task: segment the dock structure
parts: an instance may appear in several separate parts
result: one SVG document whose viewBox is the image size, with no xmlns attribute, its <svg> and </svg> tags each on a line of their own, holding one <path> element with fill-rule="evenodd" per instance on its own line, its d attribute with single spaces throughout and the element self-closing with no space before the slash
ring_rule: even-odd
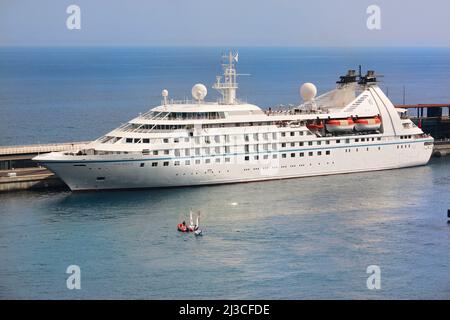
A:
<svg viewBox="0 0 450 320">
<path fill-rule="evenodd" d="M 0 192 L 5 191 L 45 188 L 52 187 L 61 187 L 66 185 L 61 180 L 50 171 L 43 167 L 39 167 L 37 163 L 30 159 L 41 153 L 60 151 L 76 151 L 90 142 L 70 142 L 68 143 L 40 144 L 36 145 L 10 146 L 4 146 L 0 147 Z"/>
<path fill-rule="evenodd" d="M 409 110 L 416 109 L 417 113 L 416 116 L 410 116 L 411 120 L 417 125 L 425 132 L 431 135 L 437 140 L 443 140 L 450 139 L 450 104 L 405 104 L 401 105 L 397 105 L 394 107 Z M 444 113 L 445 109 L 448 109 L 447 114 Z"/>
</svg>

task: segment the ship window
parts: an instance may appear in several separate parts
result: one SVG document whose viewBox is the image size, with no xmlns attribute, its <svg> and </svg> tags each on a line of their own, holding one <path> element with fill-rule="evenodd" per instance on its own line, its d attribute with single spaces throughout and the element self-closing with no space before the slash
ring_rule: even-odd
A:
<svg viewBox="0 0 450 320">
<path fill-rule="evenodd" d="M 320 152 L 319 150 L 317 153 L 318 156 L 321 156 L 322 154 L 321 150 Z"/>
<path fill-rule="evenodd" d="M 263 156 L 263 159 L 268 159 L 268 155 L 267 154 Z"/>
<path fill-rule="evenodd" d="M 249 141 L 249 137 L 246 133 L 244 136 L 244 139 L 247 143 Z"/>
<path fill-rule="evenodd" d="M 273 154 L 272 157 L 273 159 L 277 159 L 277 154 Z"/>
<path fill-rule="evenodd" d="M 230 142 L 230 136 L 228 135 L 223 136 L 225 137 L 225 142 Z"/>
<path fill-rule="evenodd" d="M 284 153 L 283 155 L 282 153 L 282 158 L 286 158 L 287 155 Z"/>
<path fill-rule="evenodd" d="M 321 145 L 321 141 L 317 141 L 317 145 Z"/>
<path fill-rule="evenodd" d="M 281 145 L 283 148 L 286 147 L 286 143 L 282 143 L 282 145 Z"/>
<path fill-rule="evenodd" d="M 143 141 L 143 143 L 148 143 L 146 144 L 150 143 L 150 139 L 146 138 L 144 138 Z"/>
<path fill-rule="evenodd" d="M 231 152 L 230 147 L 231 146 L 225 146 L 225 153 L 230 153 Z"/>
<path fill-rule="evenodd" d="M 355 139 L 355 142 L 359 142 L 359 139 Z"/>
<path fill-rule="evenodd" d="M 220 143 L 220 136 L 218 135 L 217 134 L 214 138 L 214 140 L 216 143 Z"/>
<path fill-rule="evenodd" d="M 190 156 L 190 149 L 185 149 L 185 156 Z"/>
<path fill-rule="evenodd" d="M 295 143 L 293 141 L 290 145 L 291 147 L 295 147 Z"/>
<path fill-rule="evenodd" d="M 291 153 L 291 157 L 295 157 L 295 153 Z"/>
<path fill-rule="evenodd" d="M 210 159 L 205 159 L 205 163 L 208 164 L 210 163 Z"/>
<path fill-rule="evenodd" d="M 175 156 L 178 156 L 176 157 L 180 156 L 180 150 L 179 149 L 175 149 L 174 152 Z"/>
<path fill-rule="evenodd" d="M 300 157 L 304 157 L 304 153 L 302 151 L 299 155 Z"/>
<path fill-rule="evenodd" d="M 330 155 L 330 151 L 328 151 L 330 150 L 326 151 L 326 155 Z"/>
<path fill-rule="evenodd" d="M 350 143 L 350 139 L 346 139 L 345 141 L 347 144 Z"/>
<path fill-rule="evenodd" d="M 230 158 L 225 158 L 225 162 L 230 162 Z"/>
<path fill-rule="evenodd" d="M 169 162 L 168 161 L 164 161 L 166 162 L 163 162 L 163 166 L 169 166 Z"/>
<path fill-rule="evenodd" d="M 210 149 L 208 148 L 204 148 L 204 153 L 207 155 L 211 154 L 210 153 Z"/>
<path fill-rule="evenodd" d="M 167 155 L 169 154 L 169 150 L 164 150 L 164 154 Z"/>
<path fill-rule="evenodd" d="M 305 134 L 303 133 L 305 132 L 301 131 L 299 132 L 300 136 L 303 136 Z"/>
<path fill-rule="evenodd" d="M 97 177 L 96 180 L 99 181 L 104 181 L 105 179 L 105 177 Z"/>
<path fill-rule="evenodd" d="M 185 165 L 190 165 L 190 160 L 185 160 Z"/>
<path fill-rule="evenodd" d="M 272 139 L 275 139 L 273 140 L 277 139 L 277 133 L 273 132 L 272 135 Z"/>
<path fill-rule="evenodd" d="M 294 136 L 295 134 L 295 132 L 290 132 L 290 136 Z"/>
<path fill-rule="evenodd" d="M 380 141 L 381 141 L 381 137 L 378 137 L 377 140 Z"/>
<path fill-rule="evenodd" d="M 174 138 L 174 143 L 179 143 L 179 138 Z"/>
<path fill-rule="evenodd" d="M 263 135 L 263 139 L 266 140 L 268 140 L 269 139 L 268 134 L 269 133 L 264 133 Z"/>
<path fill-rule="evenodd" d="M 307 135 L 311 135 L 313 134 L 309 131 L 308 130 Z"/>
<path fill-rule="evenodd" d="M 299 145 L 300 146 L 304 146 L 304 142 L 300 142 Z"/>
<path fill-rule="evenodd" d="M 220 154 L 220 147 L 215 147 L 215 152 L 216 154 Z"/>
<path fill-rule="evenodd" d="M 175 166 L 179 166 L 180 165 L 180 161 L 175 161 L 174 164 Z"/>
<path fill-rule="evenodd" d="M 286 133 L 284 132 L 282 132 L 281 135 L 281 137 L 285 137 Z"/>
<path fill-rule="evenodd" d="M 198 156 L 200 155 L 200 148 L 195 148 L 195 155 Z"/>
<path fill-rule="evenodd" d="M 361 138 L 361 142 L 365 142 L 365 138 Z"/>
<path fill-rule="evenodd" d="M 216 163 L 220 163 L 220 158 L 216 158 L 215 161 Z"/>
<path fill-rule="evenodd" d="M 370 139 L 373 141 L 375 141 L 375 138 Z"/>
<path fill-rule="evenodd" d="M 158 151 L 156 150 L 154 150 L 153 153 L 153 155 L 158 155 Z"/>
<path fill-rule="evenodd" d="M 184 140 L 185 142 L 189 142 L 189 138 L 185 138 Z"/>
<path fill-rule="evenodd" d="M 126 143 L 132 143 L 133 141 L 133 139 L 131 138 L 126 138 Z"/>
<path fill-rule="evenodd" d="M 209 136 L 205 136 L 205 143 L 208 143 L 209 145 L 210 141 L 210 137 Z"/>
<path fill-rule="evenodd" d="M 308 154 L 309 156 L 313 156 L 313 152 L 309 152 Z"/>
<path fill-rule="evenodd" d="M 135 140 L 134 138 L 134 143 L 140 143 L 140 139 L 136 138 Z"/>
<path fill-rule="evenodd" d="M 311 142 L 310 140 L 308 143 L 309 146 L 312 146 L 313 144 L 312 140 Z"/>
<path fill-rule="evenodd" d="M 255 141 L 259 141 L 258 133 L 254 133 L 256 134 L 253 134 L 253 138 Z"/>
<path fill-rule="evenodd" d="M 366 148 L 366 151 L 369 151 L 369 148 Z"/>
<path fill-rule="evenodd" d="M 145 163 L 140 163 L 140 167 L 144 167 Z"/>
<path fill-rule="evenodd" d="M 327 139 L 326 144 L 329 145 L 330 143 L 329 139 L 328 141 Z"/>
<path fill-rule="evenodd" d="M 245 161 L 247 161 L 249 160 L 249 156 L 245 156 L 244 160 L 245 158 Z"/>
<path fill-rule="evenodd" d="M 200 144 L 200 137 L 195 137 L 195 142 L 196 144 Z"/>
<path fill-rule="evenodd" d="M 152 162 L 152 167 L 156 167 L 158 164 L 157 162 Z"/>
<path fill-rule="evenodd" d="M 336 140 L 337 145 L 339 142 L 340 144 L 340 140 Z"/>
<path fill-rule="evenodd" d="M 201 163 L 200 159 L 196 159 L 195 162 L 195 164 L 200 164 Z"/>
<path fill-rule="evenodd" d="M 254 160 L 259 160 L 259 156 L 257 155 L 255 155 L 254 158 Z"/>
<path fill-rule="evenodd" d="M 169 139 L 166 138 L 164 139 L 163 140 L 164 143 L 169 143 Z"/>
</svg>

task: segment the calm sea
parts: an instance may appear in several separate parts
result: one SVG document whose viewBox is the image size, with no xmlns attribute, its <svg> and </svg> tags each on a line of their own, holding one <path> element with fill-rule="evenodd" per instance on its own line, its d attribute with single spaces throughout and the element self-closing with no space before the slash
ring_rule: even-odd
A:
<svg viewBox="0 0 450 320">
<path fill-rule="evenodd" d="M 0 298 L 249 298 L 277 299 L 302 298 L 433 298 L 450 298 L 450 228 L 445 214 L 450 207 L 450 162 L 448 158 L 432 159 L 428 166 L 388 171 L 219 186 L 119 192 L 73 193 L 64 191 L 22 192 L 0 195 Z M 188 97 L 193 83 L 211 84 L 218 73 L 221 48 L 0 48 L 0 145 L 86 140 L 93 139 L 160 102 L 160 89 L 167 88 L 174 99 Z M 401 103 L 404 84 L 409 103 L 450 101 L 450 49 L 355 49 L 239 48 L 239 72 L 252 74 L 240 78 L 240 96 L 263 107 L 299 102 L 298 87 L 305 81 L 317 83 L 320 93 L 333 87 L 338 75 L 359 64 L 385 75 L 382 85 L 394 101 Z M 203 238 L 176 232 L 176 225 L 189 209 L 202 210 Z M 81 267 L 81 290 L 68 290 L 66 269 L 70 264 Z M 381 290 L 368 290 L 366 268 L 375 264 L 381 268 Z M 209 97 L 217 97 L 211 88 Z"/>
</svg>

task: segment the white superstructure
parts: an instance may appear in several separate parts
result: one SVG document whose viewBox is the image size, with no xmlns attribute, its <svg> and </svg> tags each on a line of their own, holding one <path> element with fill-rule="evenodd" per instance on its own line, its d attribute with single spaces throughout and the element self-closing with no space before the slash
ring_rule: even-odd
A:
<svg viewBox="0 0 450 320">
<path fill-rule="evenodd" d="M 54 152 L 33 158 L 54 172 L 73 190 L 86 190 L 186 186 L 244 182 L 400 168 L 427 164 L 431 155 L 433 146 L 433 138 L 425 134 L 398 110 L 378 87 L 375 74 L 370 70 L 365 77 L 351 70 L 337 82 L 337 88 L 316 98 L 316 87 L 309 83 L 302 86 L 301 92 L 304 102 L 299 106 L 285 110 L 264 110 L 254 105 L 236 100 L 237 74 L 234 66 L 238 56 L 229 54 L 225 63 L 223 77 L 218 77 L 213 87 L 221 93 L 222 97 L 218 102 L 206 102 L 207 87 L 199 83 L 192 88 L 193 101 L 170 101 L 168 90 L 162 90 L 163 104 L 139 116 L 75 152 Z"/>
</svg>

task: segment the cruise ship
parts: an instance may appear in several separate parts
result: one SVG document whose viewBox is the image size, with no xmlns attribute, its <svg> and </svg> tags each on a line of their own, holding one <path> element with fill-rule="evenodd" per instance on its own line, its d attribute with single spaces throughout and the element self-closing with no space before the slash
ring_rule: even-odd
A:
<svg viewBox="0 0 450 320">
<path fill-rule="evenodd" d="M 221 98 L 213 102 L 206 102 L 207 88 L 202 84 L 195 84 L 192 89 L 192 100 L 176 101 L 170 99 L 168 90 L 162 90 L 162 100 L 160 105 L 140 115 L 75 152 L 55 152 L 39 155 L 33 159 L 54 172 L 73 190 L 129 189 L 136 188 L 169 187 L 249 182 L 392 169 L 424 165 L 429 161 L 433 147 L 433 138 L 426 134 L 407 117 L 406 110 L 396 108 L 378 86 L 377 76 L 373 70 L 363 74 L 352 69 L 338 79 L 335 89 L 318 96 L 316 87 L 311 83 L 304 83 L 300 89 L 301 103 L 285 108 L 271 108 L 264 110 L 258 106 L 237 100 L 236 93 L 238 88 L 236 66 L 238 55 L 230 53 L 222 60 L 223 75 L 217 77 L 212 88 L 220 92 Z"/>
</svg>

